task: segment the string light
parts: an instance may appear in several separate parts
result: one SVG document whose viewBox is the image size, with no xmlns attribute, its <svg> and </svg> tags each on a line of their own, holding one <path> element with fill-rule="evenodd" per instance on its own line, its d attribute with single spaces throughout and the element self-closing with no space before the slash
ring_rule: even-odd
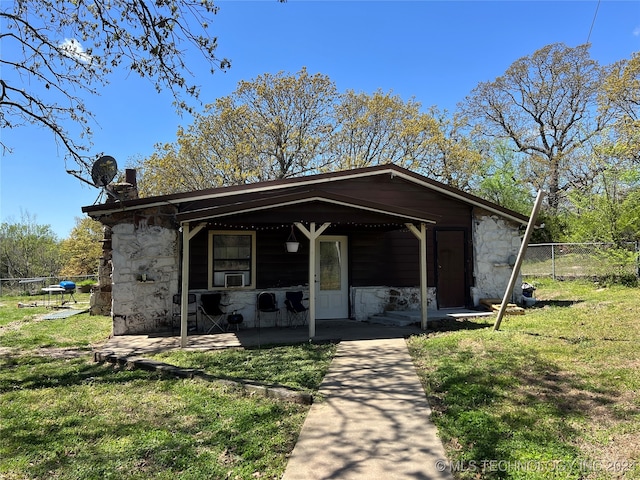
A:
<svg viewBox="0 0 640 480">
<path fill-rule="evenodd" d="M 210 222 L 206 225 L 210 227 L 226 229 L 261 231 L 270 231 L 290 229 L 292 224 L 291 223 L 281 224 L 260 225 L 250 224 L 251 225 L 244 224 L 220 222 Z M 337 227 L 344 226 L 353 228 L 386 229 L 406 229 L 405 223 L 370 223 L 348 222 L 331 222 L 331 227 Z M 303 221 L 299 221 L 307 227 L 311 222 Z"/>
</svg>

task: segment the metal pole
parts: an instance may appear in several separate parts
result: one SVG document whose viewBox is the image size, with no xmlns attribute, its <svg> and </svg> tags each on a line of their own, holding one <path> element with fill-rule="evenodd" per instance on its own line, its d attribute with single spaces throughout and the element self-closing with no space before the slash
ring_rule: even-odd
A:
<svg viewBox="0 0 640 480">
<path fill-rule="evenodd" d="M 502 301 L 494 326 L 494 331 L 499 330 L 500 324 L 506 310 L 508 301 L 510 297 L 514 287 L 525 255 L 529 240 L 535 226 L 535 222 L 543 200 L 544 194 L 541 189 L 539 190 L 537 196 L 527 227 L 524 238 L 523 238 L 515 265 L 514 265 L 510 280 L 504 295 Z"/>
</svg>

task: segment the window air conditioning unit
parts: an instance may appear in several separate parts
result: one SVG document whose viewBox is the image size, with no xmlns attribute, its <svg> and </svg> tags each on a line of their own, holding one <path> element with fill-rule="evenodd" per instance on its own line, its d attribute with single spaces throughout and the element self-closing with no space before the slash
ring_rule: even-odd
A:
<svg viewBox="0 0 640 480">
<path fill-rule="evenodd" d="M 240 273 L 228 273 L 224 275 L 225 284 L 225 288 L 234 287 L 244 287 L 244 274 Z"/>
</svg>

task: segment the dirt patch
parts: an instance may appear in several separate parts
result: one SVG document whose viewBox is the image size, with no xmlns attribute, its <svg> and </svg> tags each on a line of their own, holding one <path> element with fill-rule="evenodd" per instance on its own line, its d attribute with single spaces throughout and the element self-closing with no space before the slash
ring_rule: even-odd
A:
<svg viewBox="0 0 640 480">
<path fill-rule="evenodd" d="M 603 478 L 603 473 L 609 474 L 609 478 L 632 478 L 627 476 L 635 467 L 639 463 L 636 459 L 640 458 L 640 432 L 618 433 L 609 433 L 600 427 L 596 421 L 583 430 L 584 434 L 579 439 L 577 443 L 578 448 L 590 459 L 586 464 L 585 480 L 597 480 Z"/>
<path fill-rule="evenodd" d="M 578 414 L 583 419 L 571 421 L 571 426 L 582 433 L 575 440 L 575 444 L 589 460 L 585 464 L 585 479 L 601 479 L 603 472 L 611 474 L 610 478 L 625 478 L 624 473 L 632 468 L 640 456 L 640 426 L 636 420 L 640 414 L 640 397 L 637 391 L 618 391 L 595 392 L 583 389 L 581 378 L 561 371 L 543 374 L 535 373 L 528 378 L 524 375 L 524 381 L 519 389 L 519 398 L 525 403 L 542 399 L 555 406 L 567 416 Z"/>
</svg>

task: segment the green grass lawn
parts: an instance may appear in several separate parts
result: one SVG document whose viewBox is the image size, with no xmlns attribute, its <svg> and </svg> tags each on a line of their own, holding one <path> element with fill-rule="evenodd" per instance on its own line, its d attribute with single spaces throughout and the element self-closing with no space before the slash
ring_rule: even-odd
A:
<svg viewBox="0 0 640 480">
<path fill-rule="evenodd" d="M 486 328 L 438 333 L 410 338 L 408 344 L 433 408 L 433 417 L 459 479 L 549 479 L 554 478 L 579 479 L 640 478 L 640 290 L 623 287 L 600 288 L 593 283 L 536 281 L 539 304 L 521 316 L 506 316 L 499 332 L 492 331 L 493 319 L 486 322 Z"/>
<path fill-rule="evenodd" d="M 506 316 L 498 333 L 491 330 L 493 320 L 468 322 L 473 328 L 434 332 L 409 338 L 408 344 L 433 409 L 433 415 L 458 479 L 640 479 L 640 290 L 626 287 L 600 287 L 592 283 L 535 281 L 539 304 L 521 316 Z M 142 370 L 129 370 L 91 362 L 90 349 L 104 341 L 111 331 L 111 319 L 83 314 L 60 320 L 40 320 L 45 308 L 17 308 L 16 299 L 1 299 L 0 312 L 0 479 L 206 478 L 211 479 L 280 478 L 308 408 L 255 395 L 243 395 L 230 387 L 200 380 L 170 378 Z M 194 367 L 218 376 L 254 380 L 315 392 L 335 351 L 334 345 L 263 346 L 260 350 L 233 349 L 221 352 L 173 352 L 155 356 L 158 360 L 185 367 Z M 55 356 L 58 348 L 72 349 L 73 356 Z"/>
<path fill-rule="evenodd" d="M 121 369 L 91 361 L 90 348 L 106 340 L 111 330 L 111 318 L 82 314 L 59 320 L 41 320 L 46 309 L 34 308 L 18 309 L 16 299 L 3 298 L 0 310 L 0 479 L 133 479 L 140 478 L 229 479 L 280 478 L 309 407 L 258 396 L 244 395 L 230 387 L 206 381 L 168 378 L 146 371 Z M 335 345 L 303 345 L 297 346 L 263 347 L 259 350 L 232 350 L 209 354 L 180 352 L 173 357 L 167 356 L 162 361 L 186 362 L 215 373 L 224 368 L 225 375 L 256 380 L 311 391 L 316 390 L 335 350 Z M 75 355 L 65 358 L 54 354 L 59 349 L 75 349 Z"/>
</svg>

